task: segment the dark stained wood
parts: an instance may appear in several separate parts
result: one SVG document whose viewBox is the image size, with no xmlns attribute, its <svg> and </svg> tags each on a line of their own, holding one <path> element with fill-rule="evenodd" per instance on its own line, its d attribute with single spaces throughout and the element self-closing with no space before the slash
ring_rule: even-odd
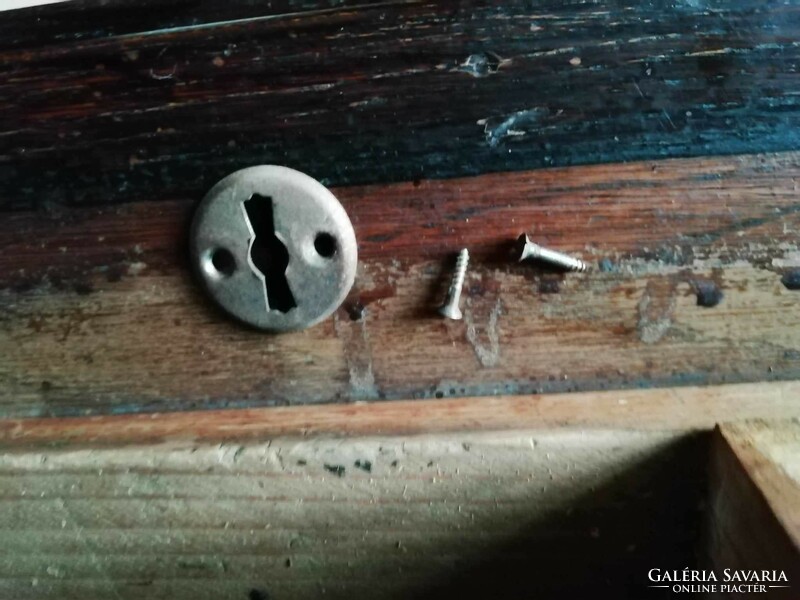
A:
<svg viewBox="0 0 800 600">
<path fill-rule="evenodd" d="M 793 282 L 800 277 L 797 231 L 800 227 L 796 181 L 800 174 L 800 155 L 792 153 L 553 169 L 458 179 L 335 189 L 353 219 L 360 246 L 360 266 L 353 294 L 333 318 L 307 331 L 274 337 L 245 329 L 212 309 L 189 274 L 185 234 L 194 203 L 176 200 L 89 208 L 50 207 L 49 211 L 10 214 L 0 225 L 0 413 L 7 417 L 116 413 L 371 400 L 521 394 L 797 379 L 800 374 L 800 297 Z M 562 275 L 510 261 L 506 251 L 521 230 L 552 247 L 575 253 L 592 264 L 591 273 Z M 443 321 L 434 314 L 450 272 L 453 253 L 466 245 L 473 257 L 464 292 L 464 322 Z M 686 410 L 676 398 L 674 410 Z"/>
<path fill-rule="evenodd" d="M 180 0 L 169 2 L 74 2 L 4 14 L 0 27 L 0 210 L 10 210 L 200 197 L 216 180 L 238 168 L 261 163 L 287 164 L 334 185 L 441 178 L 551 166 L 670 157 L 788 150 L 800 147 L 796 66 L 800 58 L 800 11 L 796 2 L 769 0 L 534 1 L 434 3 L 414 0 L 354 3 L 233 0 L 225 3 Z"/>
</svg>

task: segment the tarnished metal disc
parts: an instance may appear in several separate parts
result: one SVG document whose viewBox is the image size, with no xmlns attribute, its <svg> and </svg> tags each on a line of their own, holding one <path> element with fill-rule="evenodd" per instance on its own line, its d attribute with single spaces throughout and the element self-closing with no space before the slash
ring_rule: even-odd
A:
<svg viewBox="0 0 800 600">
<path fill-rule="evenodd" d="M 257 166 L 238 171 L 219 181 L 203 199 L 195 214 L 190 242 L 192 259 L 209 295 L 229 314 L 255 327 L 276 332 L 303 329 L 319 322 L 332 314 L 343 301 L 353 284 L 357 261 L 357 247 L 354 230 L 343 207 L 331 192 L 316 180 L 296 170 L 279 166 Z"/>
</svg>

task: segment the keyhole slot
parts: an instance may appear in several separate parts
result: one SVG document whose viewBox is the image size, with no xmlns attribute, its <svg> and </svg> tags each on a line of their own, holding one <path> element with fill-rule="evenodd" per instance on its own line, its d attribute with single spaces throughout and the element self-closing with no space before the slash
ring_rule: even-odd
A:
<svg viewBox="0 0 800 600">
<path fill-rule="evenodd" d="M 254 194 L 244 204 L 245 211 L 249 222 L 255 236 L 250 247 L 250 258 L 253 266 L 263 275 L 267 299 L 270 309 L 286 313 L 297 306 L 286 276 L 286 271 L 289 261 L 289 254 L 287 248 L 275 233 L 272 198 Z"/>
</svg>

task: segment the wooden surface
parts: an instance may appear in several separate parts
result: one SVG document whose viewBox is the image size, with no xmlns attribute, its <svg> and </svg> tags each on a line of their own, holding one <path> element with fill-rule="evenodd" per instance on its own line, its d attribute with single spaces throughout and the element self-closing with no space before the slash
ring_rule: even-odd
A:
<svg viewBox="0 0 800 600">
<path fill-rule="evenodd" d="M 247 600 L 311 598 L 446 598 L 483 599 L 488 588 L 501 597 L 587 598 L 597 596 L 643 600 L 665 596 L 647 588 L 646 572 L 656 563 L 681 569 L 692 564 L 701 515 L 698 510 L 704 487 L 704 440 L 675 433 L 602 431 L 534 430 L 501 434 L 463 433 L 397 437 L 362 437 L 340 440 L 279 438 L 221 445 L 144 446 L 82 450 L 43 449 L 0 453 L 0 599 L 56 599 Z"/>
<path fill-rule="evenodd" d="M 0 412 L 5 416 L 39 416 L 455 396 L 537 393 L 793 379 L 800 375 L 800 256 L 797 249 L 799 155 L 792 153 L 546 170 L 449 180 L 336 189 L 353 220 L 360 246 L 360 267 L 352 296 L 333 318 L 304 332 L 274 337 L 244 329 L 212 309 L 189 273 L 185 235 L 194 202 L 178 201 L 9 214 L 0 224 Z M 553 247 L 579 254 L 593 265 L 592 273 L 563 275 L 511 262 L 507 246 L 522 231 Z M 447 322 L 434 315 L 451 267 L 453 251 L 467 245 L 473 257 L 464 292 L 464 322 Z"/>
<path fill-rule="evenodd" d="M 0 449 L 7 451 L 30 448 L 82 448 L 164 443 L 238 443 L 284 436 L 321 437 L 355 437 L 369 435 L 416 435 L 427 433 L 516 430 L 521 428 L 542 429 L 562 427 L 667 432 L 710 431 L 722 416 L 732 421 L 769 417 L 788 419 L 796 416 L 800 382 L 777 382 L 720 386 L 503 397 L 404 401 L 318 406 L 307 406 L 61 418 L 0 419 Z"/>
<path fill-rule="evenodd" d="M 793 380 L 800 377 L 800 254 L 797 247 L 800 163 L 799 147 L 795 70 L 800 14 L 795 3 L 738 0 L 458 3 L 395 2 L 329 3 L 313 0 L 202 2 L 195 0 L 79 1 L 6 13 L 0 27 L 0 418 L 41 417 L 409 399 L 529 394 Z M 194 206 L 214 181 L 236 169 L 258 163 L 285 163 L 332 185 L 351 216 L 359 243 L 360 263 L 354 292 L 332 319 L 303 333 L 272 337 L 245 329 L 213 310 L 189 274 L 185 237 Z M 509 261 L 508 246 L 523 231 L 545 244 L 580 256 L 593 266 L 590 274 L 566 276 Z M 473 258 L 463 295 L 464 322 L 446 322 L 435 316 L 456 252 L 466 245 Z"/>
<path fill-rule="evenodd" d="M 693 567 L 706 479 L 706 435 L 686 435 L 724 418 L 789 417 L 800 414 L 800 264 L 797 183 L 800 172 L 796 78 L 800 13 L 796 2 L 737 0 L 459 3 L 318 1 L 82 0 L 9 13 L 0 22 L 0 526 L 0 598 L 192 598 L 483 598 L 486 583 L 500 596 L 662 598 L 646 581 L 647 569 Z M 305 332 L 273 337 L 242 328 L 212 309 L 189 274 L 185 237 L 194 206 L 213 182 L 237 168 L 272 162 L 298 168 L 332 186 L 354 221 L 361 259 L 354 292 L 332 319 Z M 787 522 L 765 492 L 780 478 L 726 430 L 716 438 L 711 532 L 751 532 L 758 543 L 780 536 Z M 522 232 L 591 263 L 591 273 L 565 275 L 509 261 L 509 244 Z M 454 253 L 467 245 L 473 258 L 464 293 L 464 322 L 445 322 L 435 316 Z M 785 559 L 787 545 L 762 554 Z"/>
<path fill-rule="evenodd" d="M 709 551 L 712 566 L 721 572 L 725 569 L 784 571 L 787 582 L 766 583 L 773 586 L 767 589 L 767 598 L 796 599 L 800 578 L 800 461 L 800 424 L 795 420 L 780 422 L 754 422 L 724 425 L 715 434 L 712 446 L 712 459 L 710 471 L 709 523 Z M 746 598 L 748 594 L 720 594 L 720 598 Z"/>
<path fill-rule="evenodd" d="M 362 435 L 335 439 L 318 435 L 282 437 L 276 429 L 262 428 L 260 439 L 243 427 L 231 428 L 227 443 L 209 443 L 208 438 L 155 444 L 85 448 L 54 448 L 41 439 L 29 447 L 6 448 L 0 457 L 0 598 L 76 598 L 230 599 L 275 598 L 484 598 L 487 587 L 503 597 L 571 598 L 597 596 L 642 600 L 668 597 L 669 592 L 648 587 L 647 571 L 714 568 L 719 577 L 727 570 L 784 571 L 790 588 L 768 588 L 767 598 L 792 598 L 800 572 L 800 428 L 797 420 L 725 424 L 711 436 L 669 431 L 557 428 L 491 432 L 437 432 L 424 435 Z M 98 417 L 96 426 L 119 432 L 119 423 Z M 522 576 L 534 561 L 536 576 Z M 354 407 L 374 411 L 389 404 Z M 711 457 L 707 483 L 705 467 L 709 449 Z M 140 422 L 142 417 L 126 416 L 117 419 Z M 739 593 L 713 597 L 749 597 Z"/>
<path fill-rule="evenodd" d="M 744 470 L 758 488 L 783 529 L 795 548 L 795 556 L 800 568 L 800 420 L 796 419 L 789 421 L 760 420 L 737 423 L 728 423 L 720 427 L 720 435 L 729 446 Z"/>
<path fill-rule="evenodd" d="M 216 180 L 245 165 L 277 163 L 293 166 L 333 185 L 440 178 L 560 165 L 796 149 L 800 144 L 796 65 L 800 57 L 800 15 L 795 1 L 759 0 L 567 0 L 475 2 L 277 0 L 273 1 L 128 0 L 109 2 L 79 0 L 65 4 L 7 13 L 0 24 L 0 204 L 5 210 L 62 205 L 111 204 L 134 200 L 163 200 L 201 196 Z"/>
</svg>

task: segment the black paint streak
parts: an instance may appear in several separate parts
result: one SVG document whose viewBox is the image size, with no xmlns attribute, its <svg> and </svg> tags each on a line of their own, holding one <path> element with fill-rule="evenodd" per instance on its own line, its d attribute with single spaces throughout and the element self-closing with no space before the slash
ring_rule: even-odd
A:
<svg viewBox="0 0 800 600">
<path fill-rule="evenodd" d="M 800 14 L 793 5 L 759 0 L 655 1 L 548 2 L 535 7 L 549 18 L 536 21 L 530 3 L 516 0 L 497 5 L 398 3 L 374 8 L 314 0 L 308 2 L 232 0 L 222 6 L 177 0 L 157 4 L 144 2 L 78 2 L 10 12 L 0 27 L 0 210 L 29 210 L 47 203 L 60 207 L 202 196 L 218 179 L 243 166 L 276 163 L 299 168 L 331 186 L 440 178 L 541 167 L 705 155 L 800 149 L 800 98 L 794 92 L 794 68 L 800 61 Z"/>
<path fill-rule="evenodd" d="M 782 284 L 789 290 L 795 291 L 800 290 L 800 269 L 796 269 L 784 273 L 781 279 Z"/>
<path fill-rule="evenodd" d="M 345 304 L 345 309 L 349 317 L 353 321 L 358 321 L 363 318 L 366 311 L 366 307 L 359 301 L 355 301 L 353 302 L 349 302 Z"/>
<path fill-rule="evenodd" d="M 372 461 L 359 459 L 355 461 L 354 466 L 367 472 L 372 472 Z"/>
<path fill-rule="evenodd" d="M 77 294 L 82 296 L 89 295 L 95 290 L 91 282 L 81 281 L 74 284 L 74 289 Z"/>
<path fill-rule="evenodd" d="M 602 272 L 614 272 L 615 268 L 614 262 L 607 258 L 602 258 L 598 263 L 598 269 Z"/>
<path fill-rule="evenodd" d="M 339 477 L 343 477 L 345 475 L 346 469 L 343 465 L 336 465 L 324 464 L 324 469 L 334 474 Z"/>
<path fill-rule="evenodd" d="M 697 305 L 708 308 L 716 306 L 721 302 L 724 296 L 723 292 L 715 282 L 706 280 L 695 280 L 690 283 L 697 297 Z"/>
<path fill-rule="evenodd" d="M 388 242 L 395 238 L 395 234 L 380 234 L 378 235 L 373 235 L 366 238 L 367 241 L 375 243 L 379 243 Z"/>
<path fill-rule="evenodd" d="M 106 277 L 107 281 L 111 283 L 115 283 L 121 281 L 123 277 L 127 271 L 127 267 L 122 265 L 117 264 L 113 264 L 108 267 L 106 271 Z"/>
</svg>

